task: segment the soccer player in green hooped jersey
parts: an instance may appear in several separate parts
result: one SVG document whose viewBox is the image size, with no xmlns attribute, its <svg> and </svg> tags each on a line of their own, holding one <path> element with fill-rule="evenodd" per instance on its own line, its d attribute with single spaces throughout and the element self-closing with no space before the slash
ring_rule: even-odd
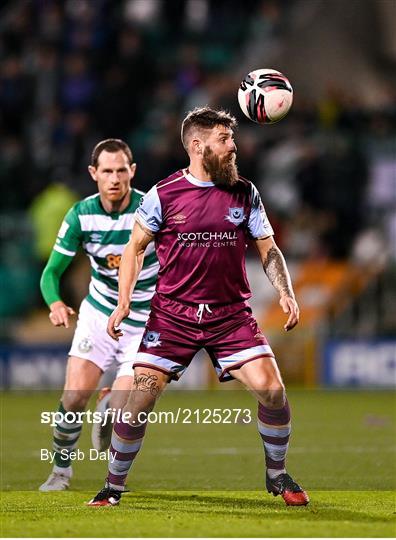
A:
<svg viewBox="0 0 396 540">
<path fill-rule="evenodd" d="M 117 304 L 118 282 L 118 268 L 124 246 L 128 242 L 134 222 L 134 214 L 144 193 L 130 187 L 136 168 L 131 151 L 127 144 L 118 139 L 108 139 L 98 143 L 93 150 L 89 172 L 96 184 L 99 192 L 76 203 L 67 213 L 61 226 L 52 252 L 41 277 L 41 291 L 50 311 L 49 318 L 54 326 L 69 326 L 69 317 L 74 315 L 74 310 L 63 302 L 59 290 L 60 278 L 81 246 L 91 262 L 91 278 L 88 294 L 80 306 L 76 330 L 69 354 L 64 389 L 59 408 L 59 418 L 63 418 L 66 412 L 76 412 L 84 410 L 103 373 L 116 361 L 117 365 L 117 375 L 105 407 L 122 408 L 132 386 L 133 376 L 132 366 L 143 333 L 155 287 L 158 270 L 158 263 L 153 246 L 146 249 L 142 270 L 131 301 L 131 311 L 123 323 L 124 339 L 119 343 L 111 339 L 106 332 L 107 320 Z M 47 481 L 39 487 L 40 491 L 54 491 L 68 489 L 72 473 L 70 453 L 76 449 L 82 425 L 62 420 L 56 424 L 53 435 L 54 467 Z M 97 439 L 96 445 L 106 449 L 107 438 L 97 423 L 93 425 L 93 433 Z"/>
</svg>

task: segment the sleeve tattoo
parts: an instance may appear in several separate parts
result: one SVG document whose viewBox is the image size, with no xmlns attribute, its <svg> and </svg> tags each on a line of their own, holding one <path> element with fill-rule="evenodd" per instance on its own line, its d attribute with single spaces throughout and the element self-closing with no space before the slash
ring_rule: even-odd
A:
<svg viewBox="0 0 396 540">
<path fill-rule="evenodd" d="M 279 294 L 294 297 L 294 295 L 290 275 L 287 268 L 285 260 L 280 250 L 276 247 L 272 246 L 268 251 L 265 259 L 263 262 L 263 268 L 268 278 L 274 287 L 279 293 Z"/>
</svg>

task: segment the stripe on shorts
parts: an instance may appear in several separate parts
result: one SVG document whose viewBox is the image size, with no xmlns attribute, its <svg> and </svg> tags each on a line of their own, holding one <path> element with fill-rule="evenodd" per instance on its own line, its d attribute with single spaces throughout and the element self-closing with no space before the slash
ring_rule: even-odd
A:
<svg viewBox="0 0 396 540">
<path fill-rule="evenodd" d="M 222 367 L 224 369 L 236 363 L 246 360 L 251 356 L 261 355 L 269 355 L 274 356 L 272 349 L 269 345 L 259 345 L 254 347 L 248 348 L 223 358 L 218 358 L 217 360 Z"/>
<path fill-rule="evenodd" d="M 136 358 L 133 365 L 146 364 L 156 366 L 161 368 L 165 370 L 170 373 L 181 373 L 185 371 L 186 367 L 171 360 L 164 358 L 160 356 L 142 352 L 138 352 Z"/>
</svg>

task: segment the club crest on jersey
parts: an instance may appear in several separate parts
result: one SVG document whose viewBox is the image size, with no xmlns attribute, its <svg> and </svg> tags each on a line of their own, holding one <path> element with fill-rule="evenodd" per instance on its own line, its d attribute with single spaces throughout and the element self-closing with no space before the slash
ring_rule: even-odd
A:
<svg viewBox="0 0 396 540">
<path fill-rule="evenodd" d="M 239 225 L 240 224 L 244 221 L 246 216 L 245 216 L 243 212 L 243 208 L 237 208 L 233 207 L 235 208 L 229 208 L 229 213 L 226 217 L 225 215 L 225 220 L 229 221 L 235 225 Z"/>
<path fill-rule="evenodd" d="M 154 331 L 150 331 L 145 334 L 145 335 L 142 341 L 144 345 L 148 348 L 155 347 L 161 345 L 161 341 L 159 340 L 160 336 L 160 333 Z"/>
<path fill-rule="evenodd" d="M 82 353 L 87 353 L 91 351 L 93 347 L 93 345 L 90 339 L 88 338 L 83 338 L 78 345 L 78 350 Z"/>
</svg>

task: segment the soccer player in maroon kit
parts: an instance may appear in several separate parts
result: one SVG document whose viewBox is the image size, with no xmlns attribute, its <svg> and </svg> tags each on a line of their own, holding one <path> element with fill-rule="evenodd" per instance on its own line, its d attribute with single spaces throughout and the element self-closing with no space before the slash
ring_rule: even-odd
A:
<svg viewBox="0 0 396 540">
<path fill-rule="evenodd" d="M 265 451 L 267 491 L 276 495 L 280 494 L 288 505 L 306 505 L 309 501 L 307 494 L 286 472 L 285 461 L 290 433 L 290 411 L 282 379 L 271 348 L 253 316 L 248 303 L 251 293 L 246 274 L 245 257 L 248 239 L 253 239 L 267 276 L 280 295 L 280 305 L 288 317 L 284 329 L 289 332 L 299 321 L 299 312 L 286 263 L 273 238 L 273 233 L 258 192 L 252 183 L 239 176 L 236 165 L 236 147 L 233 136 L 236 120 L 226 112 L 205 107 L 191 111 L 182 122 L 181 139 L 190 159 L 188 169 L 180 170 L 158 183 L 145 195 L 136 214 L 136 222 L 130 240 L 123 253 L 120 268 L 118 305 L 108 321 L 108 333 L 117 341 L 122 334 L 118 328 L 130 310 L 130 299 L 142 265 L 145 248 L 154 239 L 160 266 L 156 290 L 151 305 L 151 311 L 134 365 L 134 384 L 123 413 L 130 413 L 130 420 L 117 422 L 114 427 L 110 449 L 111 458 L 105 486 L 88 504 L 92 506 L 115 505 L 119 503 L 129 471 L 143 441 L 146 424 L 139 421 L 139 413 L 151 411 L 168 382 L 181 376 L 199 349 L 206 348 L 221 381 L 235 378 L 248 388 L 258 401 L 258 428 Z"/>
</svg>

